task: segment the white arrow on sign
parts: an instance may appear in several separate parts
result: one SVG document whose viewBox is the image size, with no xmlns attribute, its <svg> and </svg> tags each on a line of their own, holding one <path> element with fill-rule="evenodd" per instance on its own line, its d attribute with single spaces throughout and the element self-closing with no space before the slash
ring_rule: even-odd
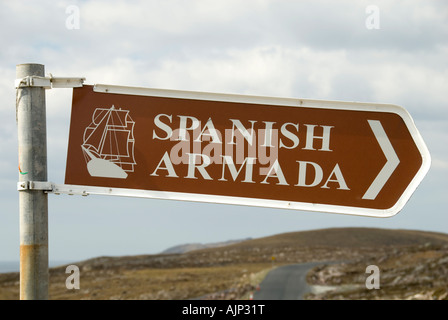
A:
<svg viewBox="0 0 448 320">
<path fill-rule="evenodd" d="M 397 167 L 400 161 L 394 150 L 386 133 L 380 121 L 376 120 L 367 120 L 385 156 L 387 161 L 362 198 L 363 199 L 374 200 L 382 189 L 386 183 Z"/>
</svg>

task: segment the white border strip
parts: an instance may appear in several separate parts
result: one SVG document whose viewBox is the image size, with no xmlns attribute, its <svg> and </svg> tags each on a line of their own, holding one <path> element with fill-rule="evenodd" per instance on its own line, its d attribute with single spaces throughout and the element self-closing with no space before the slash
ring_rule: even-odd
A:
<svg viewBox="0 0 448 320">
<path fill-rule="evenodd" d="M 86 186 L 58 184 L 53 184 L 53 190 L 46 192 L 55 194 L 80 195 L 84 196 L 93 195 L 102 195 L 143 198 L 167 200 L 173 200 L 188 201 L 208 203 L 237 205 L 294 210 L 323 212 L 375 217 L 389 217 L 397 213 L 392 209 L 382 210 L 353 207 L 306 203 L 263 199 L 239 197 L 199 194 L 175 192 L 152 191 L 148 190 Z"/>
<path fill-rule="evenodd" d="M 164 89 L 158 89 L 139 87 L 131 87 L 101 84 L 96 84 L 92 87 L 94 92 L 117 94 L 145 96 L 197 100 L 226 102 L 269 105 L 278 106 L 297 107 L 320 108 L 327 109 L 331 108 L 335 109 L 344 110 L 367 111 L 396 113 L 402 117 L 409 117 L 408 112 L 402 107 L 397 105 L 360 102 L 333 101 L 310 99 L 287 98 L 281 97 L 256 96 L 248 95 L 203 92 L 195 91 L 187 91 Z"/>
</svg>

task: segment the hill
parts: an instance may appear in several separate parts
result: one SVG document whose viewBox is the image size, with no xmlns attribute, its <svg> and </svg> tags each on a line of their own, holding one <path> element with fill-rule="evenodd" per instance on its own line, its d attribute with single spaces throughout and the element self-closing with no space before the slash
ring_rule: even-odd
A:
<svg viewBox="0 0 448 320">
<path fill-rule="evenodd" d="M 448 266 L 445 262 L 448 256 L 448 234 L 411 230 L 403 230 L 368 228 L 333 228 L 307 231 L 292 232 L 241 241 L 229 245 L 198 249 L 182 253 L 112 257 L 100 257 L 73 263 L 79 267 L 81 279 L 81 290 L 67 290 L 65 283 L 67 276 L 64 266 L 50 269 L 50 299 L 189 299 L 206 295 L 220 299 L 241 299 L 257 286 L 268 271 L 277 266 L 288 264 L 315 261 L 339 261 L 336 268 L 333 264 L 313 271 L 309 278 L 313 284 L 324 285 L 328 282 L 332 285 L 347 281 L 365 279 L 365 266 L 371 264 L 381 264 L 396 281 L 403 276 L 396 272 L 411 272 L 414 278 L 405 280 L 418 284 L 413 286 L 417 293 L 422 287 L 419 281 L 426 281 L 424 287 L 438 286 L 436 287 L 448 288 Z M 17 299 L 19 290 L 19 273 L 0 274 L 0 299 Z M 405 296 L 407 286 L 401 286 L 398 297 Z M 339 298 L 345 296 L 338 293 Z M 323 297 L 317 295 L 311 298 Z"/>
<path fill-rule="evenodd" d="M 448 234 L 411 230 L 402 230 L 371 228 L 331 228 L 306 231 L 292 232 L 243 241 L 228 245 L 192 250 L 182 253 L 128 256 L 116 257 L 100 257 L 78 262 L 77 265 L 89 269 L 133 268 L 131 269 L 152 268 L 195 267 L 215 266 L 242 263 L 269 263 L 274 256 L 277 262 L 288 263 L 315 261 L 353 259 L 374 252 L 382 251 L 392 248 L 427 245 L 427 244 L 442 245 L 448 244 Z"/>
<path fill-rule="evenodd" d="M 306 231 L 284 233 L 267 237 L 245 241 L 233 246 L 235 248 L 246 248 L 263 246 L 264 247 L 279 247 L 283 246 L 306 247 L 325 247 L 348 248 L 395 246 L 423 245 L 427 243 L 438 244 L 444 244 L 448 243 L 448 234 L 414 230 L 392 229 L 366 228 L 330 228 L 328 229 L 322 229 Z"/>
<path fill-rule="evenodd" d="M 174 246 L 167 249 L 166 249 L 160 253 L 162 254 L 168 254 L 183 253 L 196 250 L 208 248 L 214 248 L 226 246 L 236 243 L 242 242 L 243 241 L 251 239 L 249 238 L 245 239 L 237 240 L 231 240 L 222 242 L 210 243 L 202 244 L 204 243 L 192 243 Z"/>
</svg>

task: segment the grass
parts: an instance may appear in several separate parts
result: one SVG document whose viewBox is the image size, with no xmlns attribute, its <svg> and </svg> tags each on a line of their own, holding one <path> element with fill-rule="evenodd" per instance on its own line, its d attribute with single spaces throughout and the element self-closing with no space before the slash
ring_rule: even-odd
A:
<svg viewBox="0 0 448 320">
<path fill-rule="evenodd" d="M 65 284 L 68 274 L 60 272 L 51 274 L 50 279 L 50 287 L 49 294 L 51 300 L 79 300 L 83 299 L 102 300 L 116 299 L 125 300 L 173 300 L 196 299 L 248 299 L 250 295 L 272 267 L 270 263 L 262 264 L 238 264 L 227 266 L 188 268 L 177 268 L 159 269 L 151 268 L 135 270 L 117 270 L 106 272 L 86 272 L 80 271 L 80 289 L 67 290 Z M 19 299 L 19 286 L 18 281 L 0 281 L 0 300 L 11 300 Z"/>
<path fill-rule="evenodd" d="M 189 299 L 248 299 L 266 275 L 273 267 L 311 261 L 340 261 L 344 260 L 359 261 L 353 265 L 347 265 L 338 277 L 326 277 L 326 285 L 332 285 L 332 280 L 337 281 L 334 285 L 351 284 L 363 284 L 365 280 L 365 267 L 372 263 L 381 266 L 382 292 L 389 290 L 397 290 L 417 295 L 427 293 L 419 287 L 408 280 L 410 273 L 422 281 L 428 279 L 423 285 L 433 285 L 434 294 L 445 295 L 438 292 L 439 282 L 445 286 L 446 270 L 445 265 L 437 262 L 444 258 L 445 252 L 435 248 L 447 244 L 448 235 L 428 232 L 408 230 L 393 230 L 366 228 L 337 228 L 287 233 L 258 239 L 254 239 L 223 247 L 205 249 L 179 254 L 168 254 L 113 257 L 100 257 L 76 263 L 80 269 L 80 290 L 67 290 L 65 283 L 68 276 L 65 272 L 65 267 L 51 268 L 50 273 L 50 285 L 49 294 L 51 300 L 69 300 L 92 299 L 97 300 L 120 299 L 176 300 Z M 0 300 L 19 299 L 19 273 L 0 274 Z M 368 296 L 373 298 L 374 291 Z M 389 277 L 391 284 L 388 289 Z"/>
</svg>

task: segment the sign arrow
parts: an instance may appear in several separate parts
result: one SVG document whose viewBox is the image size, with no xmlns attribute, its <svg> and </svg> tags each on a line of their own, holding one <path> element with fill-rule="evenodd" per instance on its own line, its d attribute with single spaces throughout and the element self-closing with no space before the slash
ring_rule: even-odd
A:
<svg viewBox="0 0 448 320">
<path fill-rule="evenodd" d="M 380 121 L 376 120 L 367 120 L 385 156 L 387 161 L 366 192 L 362 198 L 370 200 L 374 200 L 382 189 L 393 173 L 397 167 L 400 161 Z"/>
</svg>

